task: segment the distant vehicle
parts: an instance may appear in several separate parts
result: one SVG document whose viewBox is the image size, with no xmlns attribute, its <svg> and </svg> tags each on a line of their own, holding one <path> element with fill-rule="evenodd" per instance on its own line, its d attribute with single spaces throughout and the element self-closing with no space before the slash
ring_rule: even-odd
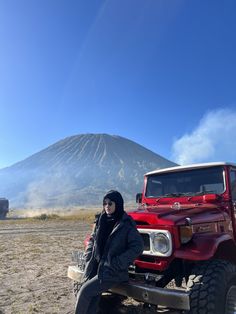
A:
<svg viewBox="0 0 236 314">
<path fill-rule="evenodd" d="M 8 199 L 4 198 L 0 198 L 0 219 L 2 219 L 6 218 L 6 216 L 9 211 L 9 203 Z"/>
</svg>

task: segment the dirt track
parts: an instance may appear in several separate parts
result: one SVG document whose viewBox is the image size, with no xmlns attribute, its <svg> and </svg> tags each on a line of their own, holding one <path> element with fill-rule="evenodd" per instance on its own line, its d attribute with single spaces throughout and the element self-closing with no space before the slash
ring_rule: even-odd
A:
<svg viewBox="0 0 236 314">
<path fill-rule="evenodd" d="M 73 311 L 74 299 L 71 288 L 71 282 L 67 277 L 67 267 L 71 261 L 71 251 L 79 249 L 83 246 L 82 240 L 89 229 L 89 225 L 84 223 L 69 221 L 40 221 L 24 223 L 16 220 L 15 222 L 11 221 L 5 221 L 0 223 L 0 263 L 1 267 L 0 278 L 0 309 L 4 314 L 13 313 L 69 313 Z"/>
<path fill-rule="evenodd" d="M 71 263 L 71 252 L 83 248 L 83 239 L 90 229 L 90 225 L 84 222 L 55 220 L 26 222 L 17 220 L 0 221 L 0 314 L 22 314 L 35 313 L 52 314 L 56 313 L 65 314 L 73 314 L 75 299 L 72 292 L 72 284 L 71 280 L 67 278 L 67 268 Z M 136 302 L 129 300 L 118 309 L 116 313 L 144 313 L 142 306 Z M 113 305 L 113 309 L 105 312 L 115 314 Z M 148 310 L 145 313 L 154 313 Z"/>
</svg>

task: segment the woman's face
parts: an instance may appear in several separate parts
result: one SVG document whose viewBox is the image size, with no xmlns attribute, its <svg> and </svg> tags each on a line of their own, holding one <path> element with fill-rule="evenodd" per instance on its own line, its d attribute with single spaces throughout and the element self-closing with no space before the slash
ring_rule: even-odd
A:
<svg viewBox="0 0 236 314">
<path fill-rule="evenodd" d="M 115 202 L 114 202 L 109 199 L 105 199 L 103 205 L 104 209 L 106 213 L 107 214 L 109 215 L 114 213 L 115 211 Z"/>
</svg>

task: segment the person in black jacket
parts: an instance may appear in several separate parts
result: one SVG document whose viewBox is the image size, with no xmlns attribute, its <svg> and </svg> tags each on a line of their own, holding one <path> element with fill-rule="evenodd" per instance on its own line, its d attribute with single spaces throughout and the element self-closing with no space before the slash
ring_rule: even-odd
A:
<svg viewBox="0 0 236 314">
<path fill-rule="evenodd" d="M 96 314 L 99 299 L 102 293 L 122 282 L 129 281 L 128 268 L 133 262 L 143 251 L 143 242 L 141 237 L 132 218 L 124 211 L 124 203 L 121 194 L 117 191 L 111 190 L 104 196 L 103 203 L 103 210 L 97 219 L 97 221 L 86 250 L 85 255 L 86 264 L 85 268 L 83 284 L 78 294 L 76 303 L 75 314 Z"/>
</svg>

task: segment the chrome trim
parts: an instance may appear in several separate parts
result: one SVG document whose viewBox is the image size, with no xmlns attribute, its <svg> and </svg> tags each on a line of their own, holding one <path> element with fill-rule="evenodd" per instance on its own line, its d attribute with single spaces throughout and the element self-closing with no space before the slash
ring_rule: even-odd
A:
<svg viewBox="0 0 236 314">
<path fill-rule="evenodd" d="M 172 253 L 172 238 L 171 234 L 168 230 L 154 229 L 150 229 L 138 228 L 138 231 L 142 234 L 147 234 L 149 235 L 150 243 L 150 250 L 143 251 L 142 255 L 147 255 L 156 256 L 167 257 L 171 255 Z M 164 234 L 168 239 L 169 241 L 170 246 L 169 250 L 165 253 L 158 252 L 154 249 L 152 239 L 158 233 Z"/>
<path fill-rule="evenodd" d="M 141 283 L 137 283 L 130 280 L 129 283 L 125 283 L 110 289 L 111 292 L 119 294 L 126 296 L 131 297 L 141 302 L 153 304 L 173 309 L 184 310 L 190 310 L 189 293 L 181 290 L 168 289 L 155 287 L 147 284 Z"/>
<path fill-rule="evenodd" d="M 226 192 L 226 172 L 224 168 L 223 171 L 223 175 L 222 173 L 223 177 L 223 181 L 224 187 L 223 191 L 220 195 Z"/>
</svg>

